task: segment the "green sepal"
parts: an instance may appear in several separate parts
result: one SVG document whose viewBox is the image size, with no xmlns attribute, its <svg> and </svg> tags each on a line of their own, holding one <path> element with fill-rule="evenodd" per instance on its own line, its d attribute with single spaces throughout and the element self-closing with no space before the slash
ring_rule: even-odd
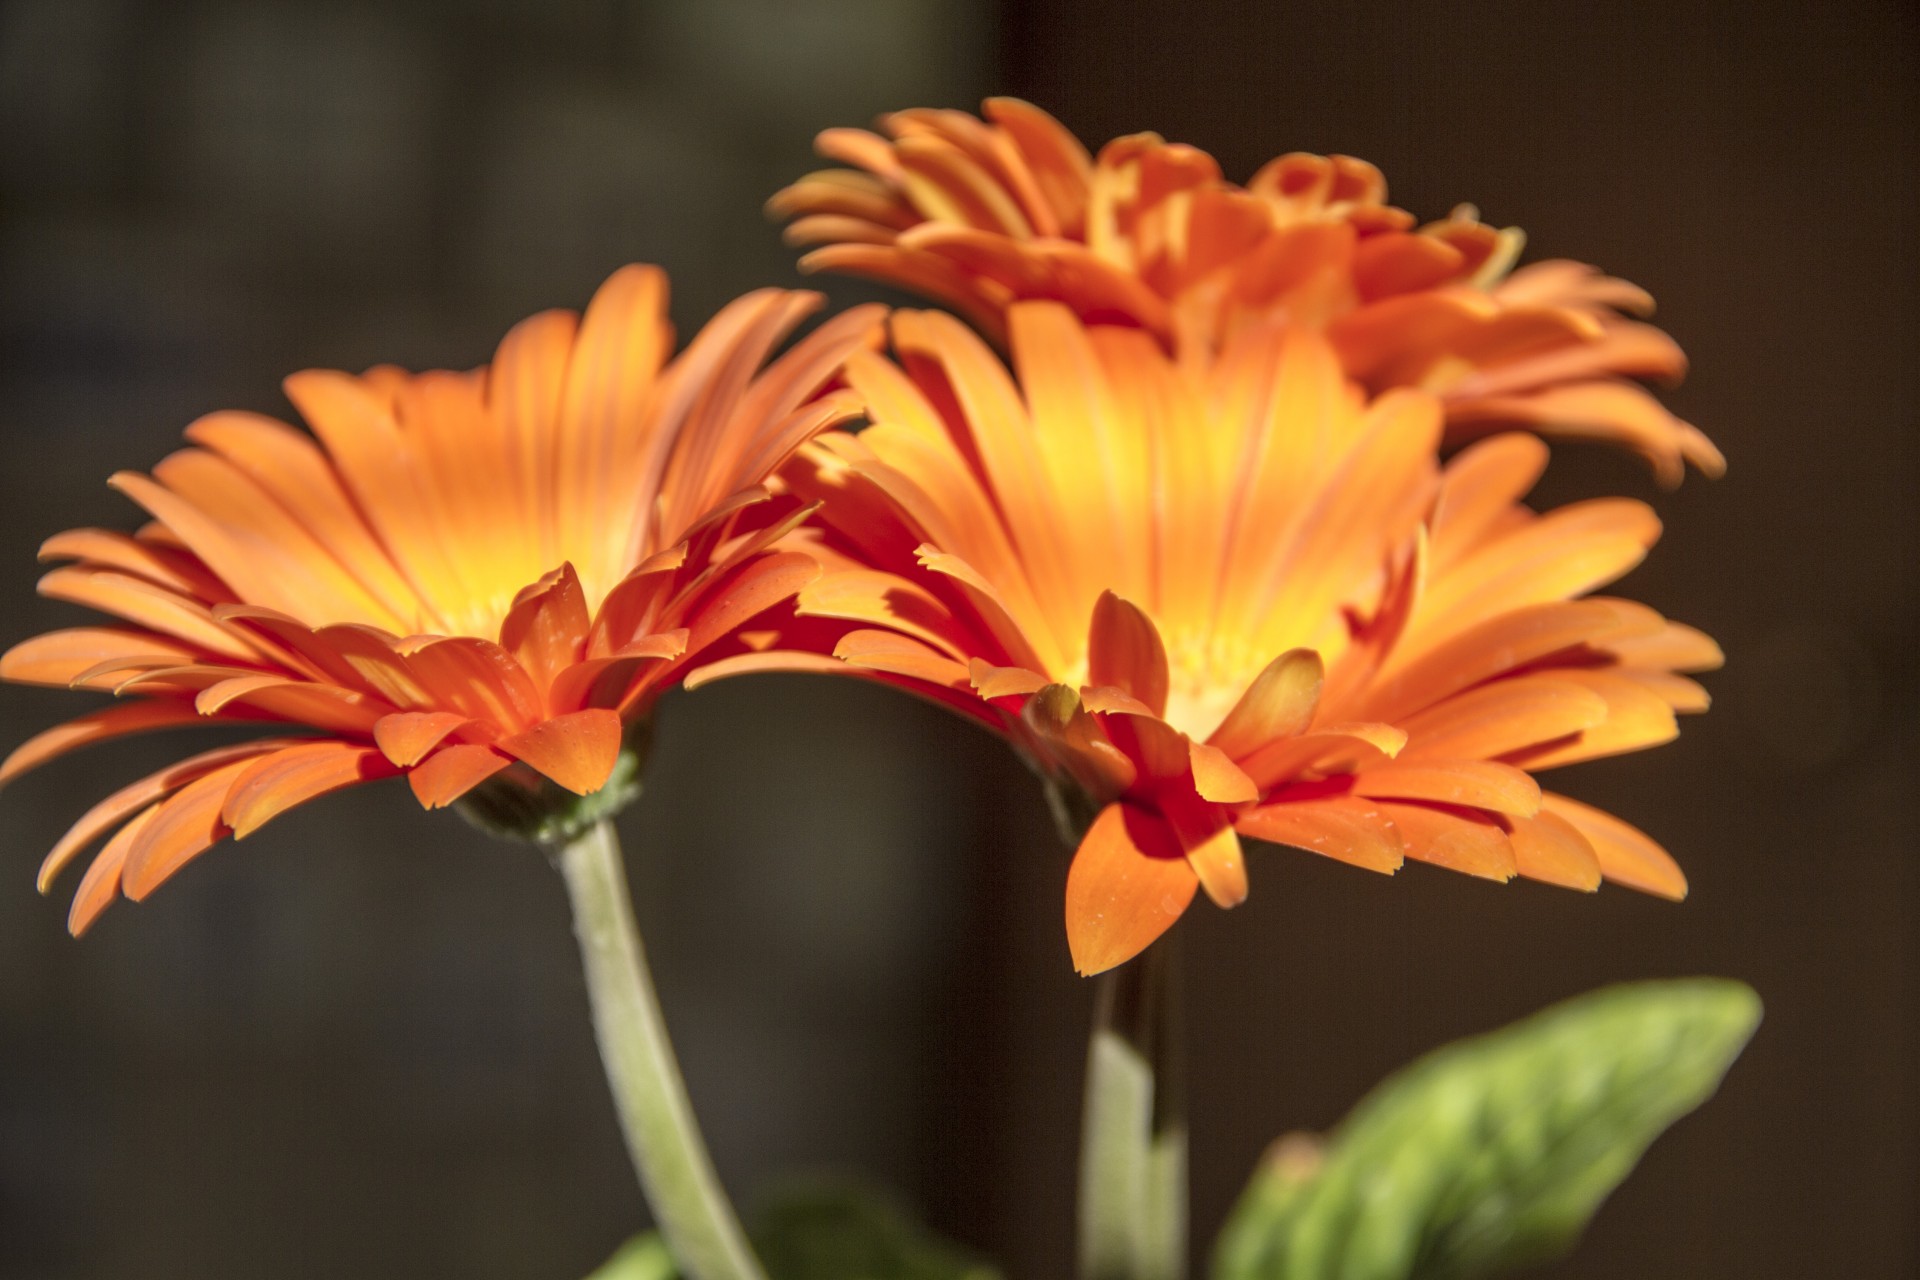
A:
<svg viewBox="0 0 1920 1280">
<path fill-rule="evenodd" d="M 453 807 L 473 825 L 495 837 L 556 849 L 576 838 L 601 821 L 615 816 L 642 794 L 642 776 L 652 737 L 651 721 L 643 719 L 628 726 L 612 773 L 601 788 L 584 796 L 571 792 L 522 764 L 512 765 L 469 791 Z"/>
<path fill-rule="evenodd" d="M 1569 1250 L 1598 1208 L 1663 1130 L 1709 1098 L 1760 1022 L 1760 1000 L 1747 986 L 1726 980 L 1699 979 L 1621 985 L 1568 1001 L 1505 1029 L 1442 1048 L 1382 1083 L 1358 1106 L 1318 1155 L 1298 1139 L 1283 1143 L 1258 1171 L 1218 1241 L 1214 1280 L 1460 1280 L 1544 1261 Z"/>
</svg>

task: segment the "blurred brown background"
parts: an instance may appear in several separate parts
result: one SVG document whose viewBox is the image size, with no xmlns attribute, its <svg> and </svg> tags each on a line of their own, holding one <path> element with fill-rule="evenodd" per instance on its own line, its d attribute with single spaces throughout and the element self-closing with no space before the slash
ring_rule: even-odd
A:
<svg viewBox="0 0 1920 1280">
<path fill-rule="evenodd" d="M 1916 1273 L 1915 774 L 1914 19 L 1904 4 L 1256 5 L 913 0 L 232 4 L 10 0 L 0 21 L 0 642 L 74 616 L 31 595 L 37 540 L 73 524 L 134 522 L 104 476 L 161 458 L 190 418 L 218 406 L 284 412 L 276 380 L 301 366 L 474 364 L 513 320 L 545 305 L 580 305 L 609 270 L 635 258 L 669 266 L 683 332 L 737 291 L 793 277 L 759 201 L 808 166 L 811 132 L 899 106 L 1029 96 L 1092 141 L 1144 127 L 1212 149 L 1235 177 L 1284 149 L 1351 151 L 1382 165 L 1401 204 L 1434 217 L 1462 199 L 1529 231 L 1531 254 L 1580 256 L 1651 288 L 1697 369 L 1672 401 L 1726 447 L 1732 474 L 1659 495 L 1629 462 L 1562 448 L 1541 500 L 1619 489 L 1656 502 L 1669 537 L 1624 589 L 1724 641 L 1715 711 L 1662 751 L 1586 766 L 1565 787 L 1646 826 L 1678 853 L 1694 884 L 1688 904 L 1472 882 L 1414 866 L 1392 881 L 1271 849 L 1256 856 L 1254 898 L 1229 916 L 1200 905 L 1188 923 L 1197 1223 L 1210 1235 L 1264 1143 L 1285 1128 L 1329 1126 L 1378 1077 L 1425 1049 L 1616 978 L 1715 972 L 1747 979 L 1768 1001 L 1767 1024 L 1717 1100 L 1662 1141 L 1554 1277 L 1903 1277 Z M 643 1222 L 593 1053 L 559 881 L 536 857 L 420 811 L 394 786 L 316 804 L 202 863 L 147 906 L 118 908 L 81 944 L 30 887 L 37 858 L 90 800 L 183 750 L 175 738 L 74 756 L 0 796 L 0 1276 L 576 1278 Z M 1067 1275 L 1077 1089 L 1089 988 L 1070 975 L 1058 915 L 1064 869 L 1033 782 L 993 741 L 905 698 L 850 684 L 764 678 L 670 701 L 646 801 L 622 821 L 664 998 L 724 1177 L 744 1195 L 793 1166 L 848 1167 L 903 1186 L 935 1224 L 1034 1280 Z M 78 696 L 0 689 L 4 746 L 78 707 Z"/>
</svg>

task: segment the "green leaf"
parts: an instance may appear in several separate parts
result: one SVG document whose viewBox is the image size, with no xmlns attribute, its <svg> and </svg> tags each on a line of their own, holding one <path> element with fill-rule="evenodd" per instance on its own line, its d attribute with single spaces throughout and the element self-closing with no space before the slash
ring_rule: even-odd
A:
<svg viewBox="0 0 1920 1280">
<path fill-rule="evenodd" d="M 586 1280 L 678 1280 L 678 1270 L 663 1240 L 656 1233 L 648 1232 L 632 1237 L 605 1263 L 589 1276 Z"/>
<path fill-rule="evenodd" d="M 869 1190 L 842 1183 L 818 1183 L 790 1188 L 758 1214 L 752 1240 L 771 1280 L 999 1280 L 999 1272 L 932 1236 L 889 1198 Z"/>
<path fill-rule="evenodd" d="M 771 1280 L 1000 1280 L 999 1272 L 934 1237 L 884 1194 L 845 1183 L 817 1182 L 792 1186 L 765 1205 L 756 1217 L 752 1243 Z M 659 1235 L 648 1232 L 634 1237 L 587 1280 L 679 1280 L 679 1271 Z"/>
<path fill-rule="evenodd" d="M 1727 980 L 1699 979 L 1620 985 L 1566 1002 L 1510 1027 L 1433 1052 L 1378 1086 L 1342 1124 L 1322 1153 L 1285 1139 L 1258 1172 L 1220 1237 L 1215 1259 L 1215 1280 L 1450 1280 L 1491 1274 L 1557 1256 L 1572 1246 L 1593 1214 L 1662 1130 L 1709 1098 L 1760 1022 L 1760 1001 L 1748 987 Z"/>
</svg>

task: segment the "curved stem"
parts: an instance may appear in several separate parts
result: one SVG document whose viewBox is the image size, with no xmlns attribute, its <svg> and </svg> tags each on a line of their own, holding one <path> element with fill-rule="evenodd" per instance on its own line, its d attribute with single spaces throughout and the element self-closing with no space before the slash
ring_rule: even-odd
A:
<svg viewBox="0 0 1920 1280">
<path fill-rule="evenodd" d="M 618 842 L 612 823 L 604 818 L 556 849 L 555 860 L 567 884 L 588 987 L 596 1036 L 630 1154 L 658 1225 L 688 1280 L 765 1280 L 714 1171 L 696 1123 L 669 1040 L 637 930 Z"/>
<path fill-rule="evenodd" d="M 1176 938 L 1170 934 L 1152 945 L 1141 958 L 1100 976 L 1088 1061 L 1081 1152 L 1079 1223 L 1079 1272 L 1082 1280 L 1180 1280 L 1185 1271 L 1187 1215 L 1187 1144 L 1182 1091 Z"/>
</svg>

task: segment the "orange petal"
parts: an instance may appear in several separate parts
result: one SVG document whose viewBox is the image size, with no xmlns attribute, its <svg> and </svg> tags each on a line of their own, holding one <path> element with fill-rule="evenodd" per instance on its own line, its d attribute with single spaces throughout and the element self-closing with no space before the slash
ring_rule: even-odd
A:
<svg viewBox="0 0 1920 1280">
<path fill-rule="evenodd" d="M 1520 875 L 1543 882 L 1590 892 L 1599 889 L 1603 875 L 1593 844 L 1568 821 L 1544 809 L 1530 818 L 1513 817 L 1508 820 L 1516 867 Z"/>
<path fill-rule="evenodd" d="M 255 761 L 234 780 L 223 805 L 222 817 L 236 839 L 246 836 L 282 812 L 333 790 L 394 775 L 398 770 L 377 749 L 350 742 L 322 741 L 291 747 Z"/>
<path fill-rule="evenodd" d="M 1187 860 L 1210 899 L 1220 908 L 1232 908 L 1245 900 L 1249 893 L 1248 879 L 1239 837 L 1232 826 L 1223 824 L 1197 843 L 1189 844 L 1186 851 Z"/>
<path fill-rule="evenodd" d="M 560 672 L 581 659 L 591 620 L 582 588 L 570 562 L 522 592 L 501 626 L 500 645 L 515 657 L 539 689 L 546 689 Z"/>
<path fill-rule="evenodd" d="M 67 752 L 92 744 L 150 730 L 203 721 L 190 701 L 170 699 L 142 700 L 105 708 L 53 727 L 34 736 L 13 751 L 0 766 L 0 785 Z"/>
<path fill-rule="evenodd" d="M 126 628 L 82 627 L 49 632 L 18 643 L 0 656 L 0 678 L 10 682 L 58 687 L 83 682 L 89 670 L 109 661 L 153 659 L 150 665 L 173 665 L 193 661 L 199 653 L 192 647 L 153 633 Z"/>
<path fill-rule="evenodd" d="M 499 742 L 500 749 L 514 756 L 567 789 L 585 796 L 605 785 L 617 762 L 624 729 L 619 714 L 607 709 L 590 709 L 554 717 Z"/>
<path fill-rule="evenodd" d="M 1242 834 L 1325 856 L 1376 872 L 1392 874 L 1402 866 L 1403 850 L 1397 829 L 1381 807 L 1370 802 L 1333 798 L 1318 800 L 1279 803 L 1256 808 L 1240 815 L 1235 825 Z"/>
<path fill-rule="evenodd" d="M 1189 757 L 1196 791 L 1204 800 L 1222 804 L 1244 804 L 1256 801 L 1260 794 L 1258 786 L 1227 754 L 1216 747 L 1205 743 L 1189 742 Z"/>
<path fill-rule="evenodd" d="M 810 556 L 796 551 L 765 554 L 736 569 L 704 598 L 689 623 L 688 654 L 695 654 L 772 606 L 795 595 L 820 575 L 820 565 Z"/>
<path fill-rule="evenodd" d="M 234 781 L 254 763 L 242 760 L 220 768 L 196 780 L 156 807 L 155 816 L 145 826 L 129 851 L 122 874 L 122 888 L 128 899 L 141 900 L 195 857 L 231 833 L 221 816 L 224 801 Z"/>
<path fill-rule="evenodd" d="M 1321 658 L 1314 650 L 1294 649 L 1274 659 L 1258 675 L 1208 741 L 1232 758 L 1241 759 L 1272 742 L 1305 733 L 1317 707 L 1325 674 Z"/>
<path fill-rule="evenodd" d="M 1679 728 L 1673 707 L 1664 698 L 1625 672 L 1602 670 L 1568 670 L 1556 672 L 1554 677 L 1580 683 L 1606 701 L 1605 720 L 1558 744 L 1545 744 L 1514 753 L 1511 759 L 1529 769 L 1539 770 L 1638 750 L 1668 742 L 1678 736 Z"/>
<path fill-rule="evenodd" d="M 1410 738 L 1402 760 L 1426 758 L 1491 759 L 1592 728 L 1607 719 L 1608 705 L 1602 697 L 1574 681 L 1532 676 L 1497 680 L 1446 700 L 1404 722 Z"/>
<path fill-rule="evenodd" d="M 1688 887 L 1684 874 L 1662 847 L 1638 829 L 1612 815 L 1557 794 L 1543 794 L 1543 811 L 1565 820 L 1590 842 L 1606 880 L 1676 901 L 1686 898 Z"/>
<path fill-rule="evenodd" d="M 427 809 L 443 808 L 454 803 L 473 788 L 512 764 L 513 759 L 491 746 L 479 744 L 459 744 L 442 748 L 407 773 L 409 784 L 420 804 Z"/>
<path fill-rule="evenodd" d="M 1066 923 L 1070 950 L 1076 971 L 1090 977 L 1132 959 L 1167 930 L 1189 906 L 1199 880 L 1165 821 L 1134 806 L 1115 803 L 1102 810 L 1083 839 L 1069 870 L 1066 891 Z"/>
<path fill-rule="evenodd" d="M 1474 876 L 1505 882 L 1516 874 L 1514 850 L 1505 832 L 1492 820 L 1472 810 L 1446 810 L 1419 805 L 1382 802 L 1381 810 L 1397 827 L 1406 856 Z"/>
<path fill-rule="evenodd" d="M 969 679 L 966 668 L 921 642 L 895 633 L 875 630 L 861 630 L 848 633 L 835 645 L 834 656 L 853 667 L 886 672 L 932 683 L 944 687 L 965 687 Z"/>
<path fill-rule="evenodd" d="M 83 935 L 111 903 L 119 896 L 125 864 L 130 851 L 157 815 L 159 805 L 155 804 L 140 812 L 120 829 L 96 857 L 83 877 L 70 909 L 68 923 L 70 933 L 76 937 Z"/>
<path fill-rule="evenodd" d="M 842 674 L 842 663 L 826 655 L 784 649 L 769 652 L 738 654 L 701 665 L 688 672 L 682 684 L 689 690 L 697 689 L 715 681 L 738 675 L 768 672 L 806 672 L 822 674 Z"/>
<path fill-rule="evenodd" d="M 229 704 L 264 690 L 298 684 L 308 686 L 309 682 L 277 674 L 251 674 L 222 679 L 200 690 L 194 701 L 195 708 L 203 717 L 216 715 Z M 152 673 L 163 677 L 165 673 Z"/>
<path fill-rule="evenodd" d="M 1048 682 L 1044 676 L 1021 667 L 998 667 L 975 657 L 969 665 L 970 677 L 974 688 L 983 699 L 990 700 L 1001 697 L 1030 695 L 1045 687 Z"/>
<path fill-rule="evenodd" d="M 1403 759 L 1366 768 L 1356 775 L 1352 793 L 1367 797 L 1414 800 L 1530 817 L 1540 809 L 1540 788 L 1526 771 L 1494 762 L 1473 760 L 1409 761 Z"/>
<path fill-rule="evenodd" d="M 399 713 L 383 716 L 374 726 L 375 743 L 392 763 L 403 768 L 415 765 L 450 734 L 474 722 L 454 712 L 420 712 L 416 713 Z"/>
</svg>

